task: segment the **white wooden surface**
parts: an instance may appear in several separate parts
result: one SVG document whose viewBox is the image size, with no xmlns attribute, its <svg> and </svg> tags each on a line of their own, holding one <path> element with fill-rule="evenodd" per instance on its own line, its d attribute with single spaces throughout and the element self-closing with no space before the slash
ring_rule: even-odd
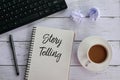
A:
<svg viewBox="0 0 120 80">
<path fill-rule="evenodd" d="M 29 46 L 31 35 L 31 31 L 33 26 L 42 26 L 60 28 L 65 29 L 74 30 L 76 34 L 75 40 L 73 45 L 73 49 L 70 67 L 70 80 L 120 80 L 120 34 L 119 36 L 120 32 L 120 0 L 66 0 L 68 7 L 69 8 L 65 10 L 49 16 L 49 17 L 44 18 L 31 23 L 23 26 L 23 27 L 13 30 L 2 35 L 0 35 L 0 80 L 23 80 L 24 76 L 25 69 L 26 65 L 26 62 L 28 54 Z M 113 57 L 111 62 L 108 68 L 104 71 L 100 73 L 93 73 L 88 71 L 84 69 L 78 61 L 77 58 L 77 50 L 78 46 L 83 39 L 89 36 L 93 36 L 92 35 L 100 36 L 107 40 L 109 40 L 108 41 L 112 47 L 113 53 Z M 86 18 L 85 17 L 81 23 L 82 24 L 75 24 L 69 17 L 71 11 L 75 9 L 79 9 L 79 8 L 84 12 L 82 13 L 86 14 L 87 10 L 93 6 L 95 6 L 99 8 L 101 13 L 101 17 L 95 22 L 93 22 Z M 14 38 L 15 42 L 15 46 L 18 60 L 20 71 L 20 76 L 16 76 L 15 74 L 11 52 L 9 46 L 8 38 L 8 34 L 12 34 Z"/>
</svg>

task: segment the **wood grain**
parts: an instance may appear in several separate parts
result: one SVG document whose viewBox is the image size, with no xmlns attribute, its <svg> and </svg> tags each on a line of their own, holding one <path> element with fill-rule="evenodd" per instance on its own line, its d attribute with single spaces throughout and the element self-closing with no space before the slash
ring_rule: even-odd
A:
<svg viewBox="0 0 120 80">
<path fill-rule="evenodd" d="M 0 35 L 0 80 L 23 80 L 24 76 L 26 62 L 27 56 L 28 58 L 29 45 L 31 37 L 31 33 L 33 25 L 34 26 L 41 26 L 57 28 L 66 29 L 75 31 L 76 35 L 74 44 L 73 45 L 73 49 L 70 68 L 70 80 L 119 80 L 120 78 L 120 53 L 120 35 L 119 37 L 120 31 L 120 0 L 66 0 L 68 7 L 68 9 L 62 11 L 54 14 L 47 17 L 33 22 L 16 29 L 8 32 L 4 34 Z M 108 68 L 100 73 L 92 73 L 86 70 L 82 67 L 77 59 L 77 49 L 82 39 L 86 38 L 86 37 L 94 35 L 102 37 L 108 41 L 112 47 L 113 53 L 113 57 L 111 62 Z M 89 8 L 94 7 L 92 6 L 98 7 L 100 10 L 100 18 L 95 22 L 90 21 L 88 18 L 83 18 L 82 22 L 79 24 L 74 23 L 69 17 L 71 13 L 74 9 L 79 9 L 86 15 L 88 11 Z M 13 64 L 13 61 L 10 48 L 9 49 L 8 35 L 11 34 L 12 34 L 14 38 L 15 42 L 15 46 L 18 60 L 20 71 L 20 76 L 16 76 Z"/>
<path fill-rule="evenodd" d="M 93 36 L 94 35 L 102 37 L 106 39 L 107 40 L 120 40 L 119 32 L 120 28 L 119 26 L 120 24 L 120 18 L 100 18 L 95 22 L 93 22 L 86 18 L 84 18 L 82 22 L 79 24 L 74 23 L 71 19 L 67 18 L 46 18 L 39 20 L 24 26 L 11 31 L 0 36 L 0 41 L 8 41 L 8 34 L 12 34 L 14 38 L 15 41 L 30 41 L 32 29 L 33 26 L 46 27 L 59 28 L 63 29 L 72 30 L 76 33 L 75 39 L 77 40 L 81 40 L 89 36 Z"/>
<path fill-rule="evenodd" d="M 29 46 L 30 42 L 15 42 L 15 47 L 18 60 L 18 64 L 21 65 L 26 65 L 27 60 L 28 56 Z M 0 65 L 13 65 L 13 60 L 11 50 L 9 44 L 9 42 L 0 42 L 0 46 L 1 44 L 0 49 L 0 54 L 2 57 L 0 59 Z M 111 45 L 113 53 L 113 57 L 111 61 L 110 65 L 120 65 L 120 57 L 119 59 L 120 55 L 120 44 L 119 46 L 120 42 L 118 41 L 119 42 L 114 41 L 116 42 L 112 41 L 113 42 L 109 41 L 110 46 Z M 71 65 L 80 65 L 80 64 L 77 58 L 77 50 L 80 43 L 81 42 L 74 42 L 73 45 L 73 50 L 71 60 Z"/>
<path fill-rule="evenodd" d="M 66 0 L 67 6 L 68 4 L 68 9 L 64 11 L 66 12 L 63 11 L 50 16 L 48 17 L 69 17 L 69 16 L 73 10 L 77 9 L 81 10 L 82 13 L 84 13 L 84 15 L 88 13 L 88 9 L 92 8 L 90 7 L 95 7 L 99 8 L 100 12 L 100 16 L 103 17 L 119 17 L 120 15 L 120 8 L 119 10 L 120 6 L 120 1 L 118 0 Z"/>
<path fill-rule="evenodd" d="M 76 67 L 71 67 L 70 70 L 71 70 L 70 73 L 70 80 L 119 80 L 120 78 L 119 73 L 120 75 L 119 71 L 120 73 L 120 66 L 115 67 L 111 66 L 110 66 L 105 70 L 101 72 L 97 73 L 93 73 L 86 70 L 82 67 L 80 66 Z"/>
<path fill-rule="evenodd" d="M 117 67 L 111 66 L 110 66 L 105 70 L 99 73 L 93 73 L 86 70 L 81 66 L 71 66 L 70 69 L 70 76 L 69 74 L 70 78 L 69 80 L 119 80 L 120 78 L 120 74 L 119 76 L 120 72 L 120 66 L 115 66 Z M 24 79 L 25 67 L 26 66 L 19 66 L 20 74 L 21 75 L 17 76 L 15 75 L 14 66 L 0 66 L 0 80 L 24 80 L 23 77 Z"/>
<path fill-rule="evenodd" d="M 19 66 L 20 75 L 18 76 L 17 77 L 15 71 L 14 66 L 0 66 L 0 80 L 24 80 L 25 66 Z"/>
</svg>

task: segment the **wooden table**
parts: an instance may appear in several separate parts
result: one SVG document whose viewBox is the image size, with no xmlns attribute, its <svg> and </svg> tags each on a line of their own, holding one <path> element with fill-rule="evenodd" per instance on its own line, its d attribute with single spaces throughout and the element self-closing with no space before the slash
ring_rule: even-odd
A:
<svg viewBox="0 0 120 80">
<path fill-rule="evenodd" d="M 120 0 L 66 0 L 68 7 L 69 8 L 65 10 L 57 13 L 50 16 L 36 21 L 29 24 L 25 25 L 22 27 L 11 31 L 0 36 L 0 80 L 23 80 L 26 66 L 26 62 L 28 54 L 30 41 L 32 28 L 34 26 L 45 26 L 59 28 L 71 30 L 74 30 L 76 34 L 76 35 L 73 46 L 72 58 L 70 66 L 70 80 L 120 80 Z M 82 67 L 77 58 L 77 50 L 78 46 L 83 39 L 89 36 L 93 36 L 94 35 L 102 37 L 108 41 L 112 47 L 113 53 L 113 57 L 111 62 L 108 68 L 102 72 L 100 73 L 93 73 L 88 71 Z M 90 8 L 93 6 L 95 6 L 99 8 L 101 13 L 101 15 L 99 19 L 95 22 L 94 21 L 90 21 L 88 18 L 83 18 L 82 22 L 79 24 L 75 24 L 69 17 L 70 14 L 72 10 L 81 8 L 80 9 L 83 11 L 84 14 Z M 16 76 L 15 74 L 15 70 L 13 64 L 13 59 L 11 54 L 11 50 L 9 46 L 8 38 L 8 34 L 12 34 L 14 38 L 15 46 L 18 60 L 20 72 L 20 76 Z"/>
</svg>

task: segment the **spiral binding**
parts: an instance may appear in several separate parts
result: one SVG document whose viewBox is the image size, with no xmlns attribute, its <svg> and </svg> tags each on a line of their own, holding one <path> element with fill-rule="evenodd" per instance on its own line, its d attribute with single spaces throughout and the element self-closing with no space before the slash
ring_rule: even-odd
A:
<svg viewBox="0 0 120 80">
<path fill-rule="evenodd" d="M 31 60 L 33 49 L 34 41 L 35 39 L 36 27 L 33 27 L 32 33 L 31 44 L 30 42 L 30 46 L 29 50 L 30 48 L 29 53 L 27 61 L 27 64 L 25 72 L 24 80 L 28 80 L 29 73 L 28 75 L 29 72 Z"/>
</svg>

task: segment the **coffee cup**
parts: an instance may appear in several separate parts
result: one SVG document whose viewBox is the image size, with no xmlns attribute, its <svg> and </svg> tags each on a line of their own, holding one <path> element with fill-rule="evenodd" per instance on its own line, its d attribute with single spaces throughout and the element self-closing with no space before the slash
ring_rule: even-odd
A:
<svg viewBox="0 0 120 80">
<path fill-rule="evenodd" d="M 87 54 L 88 61 L 86 62 L 86 66 L 90 65 L 88 64 L 92 62 L 92 63 L 101 64 L 105 62 L 109 56 L 108 50 L 104 45 L 99 43 L 99 44 L 90 45 L 92 46 L 88 49 Z"/>
<path fill-rule="evenodd" d="M 95 36 L 90 36 L 92 37 L 85 38 L 80 44 L 78 49 L 78 53 L 77 57 L 78 55 L 78 60 L 79 60 L 83 67 L 90 71 L 97 72 L 104 70 L 109 64 L 112 56 L 112 52 L 111 47 L 107 41 L 102 38 Z"/>
</svg>

